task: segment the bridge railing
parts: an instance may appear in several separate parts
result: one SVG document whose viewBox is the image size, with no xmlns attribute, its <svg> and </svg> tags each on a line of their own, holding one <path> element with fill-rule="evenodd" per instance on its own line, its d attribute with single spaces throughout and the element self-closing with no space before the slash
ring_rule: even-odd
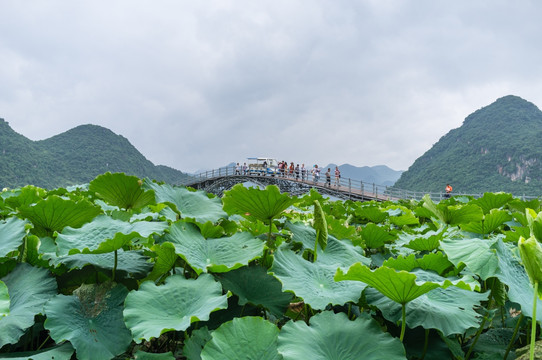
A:
<svg viewBox="0 0 542 360">
<path fill-rule="evenodd" d="M 343 193 L 350 194 L 354 197 L 363 197 L 380 200 L 398 200 L 402 199 L 420 201 L 427 193 L 435 203 L 446 198 L 445 192 L 429 192 L 415 191 L 400 189 L 390 186 L 376 184 L 354 179 L 341 177 L 337 182 L 332 171 L 329 186 L 324 172 L 320 172 L 318 180 L 311 174 L 310 169 L 306 169 L 306 173 L 297 175 L 286 172 L 284 176 L 280 174 L 274 175 L 278 179 L 287 179 L 301 182 L 311 186 L 334 189 Z M 181 185 L 189 186 L 204 181 L 229 176 L 252 176 L 256 178 L 259 176 L 271 176 L 267 174 L 260 174 L 245 172 L 242 170 L 237 171 L 235 166 L 228 166 L 202 172 L 191 176 L 184 179 Z M 467 193 L 453 192 L 452 196 L 471 196 L 475 198 L 483 197 L 483 193 Z M 515 196 L 525 200 L 529 200 L 540 197 L 521 195 L 523 196 Z"/>
</svg>

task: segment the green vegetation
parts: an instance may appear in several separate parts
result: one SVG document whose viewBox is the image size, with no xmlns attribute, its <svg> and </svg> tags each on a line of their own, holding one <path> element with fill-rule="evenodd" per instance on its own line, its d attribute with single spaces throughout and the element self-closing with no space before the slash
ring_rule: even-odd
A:
<svg viewBox="0 0 542 360">
<path fill-rule="evenodd" d="M 173 184 L 179 184 L 186 175 L 177 170 L 164 166 L 155 166 L 133 147 L 126 138 L 116 134 L 105 128 L 94 125 L 83 125 L 47 139 L 39 141 L 32 141 L 12 130 L 8 123 L 0 118 L 0 188 L 8 187 L 12 188 L 24 186 L 30 184 L 44 188 L 49 189 L 87 183 L 97 176 L 106 172 L 122 172 L 144 178 L 148 178 Z"/>
<path fill-rule="evenodd" d="M 516 96 L 506 96 L 468 116 L 460 128 L 454 129 L 444 136 L 429 150 L 414 162 L 408 170 L 404 172 L 394 186 L 403 189 L 432 192 L 443 191 L 447 183 L 452 184 L 455 192 L 468 193 L 498 192 L 503 191 L 519 195 L 539 195 L 542 187 L 542 144 L 540 140 L 542 133 L 542 113 L 535 105 Z"/>
<path fill-rule="evenodd" d="M 283 360 L 314 359 L 519 359 L 522 351 L 537 353 L 534 345 L 542 316 L 539 295 L 542 229 L 542 207 L 539 200 L 527 202 L 504 193 L 486 193 L 482 198 L 454 197 L 435 204 L 428 195 L 422 201 L 376 202 L 331 201 L 313 191 L 299 198 L 280 193 L 275 185 L 261 190 L 236 186 L 220 198 L 193 189 L 152 182 L 120 173 L 105 173 L 92 180 L 89 185 L 69 190 L 59 188 L 49 191 L 31 185 L 0 192 L 0 356 L 39 359 L 162 359 L 213 360 L 249 358 Z"/>
</svg>

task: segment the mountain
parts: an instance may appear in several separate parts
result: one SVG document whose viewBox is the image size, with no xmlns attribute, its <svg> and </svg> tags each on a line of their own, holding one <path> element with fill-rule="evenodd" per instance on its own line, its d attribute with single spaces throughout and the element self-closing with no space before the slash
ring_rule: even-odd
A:
<svg viewBox="0 0 542 360">
<path fill-rule="evenodd" d="M 448 182 L 453 186 L 454 192 L 469 193 L 495 192 L 502 191 L 520 195 L 540 194 L 542 185 L 542 112 L 533 104 L 517 96 L 510 95 L 498 99 L 493 103 L 478 110 L 466 117 L 461 127 L 451 130 L 410 166 L 394 185 L 398 188 L 425 192 L 443 191 Z"/>
<path fill-rule="evenodd" d="M 379 185 L 383 185 L 392 186 L 400 177 L 403 171 L 394 170 L 384 165 L 379 165 L 370 167 L 368 166 L 358 167 L 348 164 L 338 165 L 342 178 L 349 178 L 362 181 L 366 183 L 373 183 Z M 333 178 L 336 164 L 329 164 L 324 167 L 324 171 L 330 168 Z"/>
<path fill-rule="evenodd" d="M 173 184 L 177 184 L 188 175 L 169 167 L 160 165 L 156 166 L 148 160 L 125 138 L 105 128 L 95 125 L 82 125 L 50 138 L 38 141 L 33 141 L 13 131 L 7 122 L 0 118 L 0 187 L 19 187 L 30 184 L 48 189 L 86 183 L 105 172 L 122 172 L 142 178 L 148 178 Z"/>
</svg>

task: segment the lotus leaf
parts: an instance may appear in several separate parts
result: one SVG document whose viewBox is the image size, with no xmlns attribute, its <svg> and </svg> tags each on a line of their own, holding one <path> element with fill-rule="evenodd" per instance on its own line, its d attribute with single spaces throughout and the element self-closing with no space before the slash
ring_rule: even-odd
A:
<svg viewBox="0 0 542 360">
<path fill-rule="evenodd" d="M 420 268 L 426 270 L 432 270 L 441 275 L 447 270 L 454 266 L 441 251 L 437 253 L 429 253 L 420 258 L 412 254 L 406 257 L 402 256 L 395 258 L 388 258 L 382 265 L 399 270 L 411 271 L 416 268 Z"/>
<path fill-rule="evenodd" d="M 71 200 L 67 200 L 55 195 L 53 195 L 44 200 L 40 200 L 37 204 L 22 206 L 18 209 L 21 216 L 30 220 L 34 225 L 34 233 L 39 236 L 51 235 L 56 231 L 60 232 L 67 226 L 77 228 L 89 222 L 99 214 L 101 210 L 86 200 L 81 200 L 77 202 Z"/>
<path fill-rule="evenodd" d="M 499 239 L 494 246 L 497 252 L 498 266 L 498 272 L 496 276 L 499 280 L 508 286 L 508 296 L 509 300 L 520 305 L 522 313 L 526 316 L 533 317 L 533 294 L 534 290 L 532 285 L 524 268 L 517 257 L 512 253 L 511 245 L 508 245 Z M 537 311 L 536 317 L 538 321 L 542 321 L 542 312 Z M 537 299 L 537 308 L 542 310 L 542 300 Z"/>
<path fill-rule="evenodd" d="M 58 255 L 66 255 L 75 252 L 87 252 L 100 253 L 111 252 L 119 249 L 130 242 L 133 238 L 140 237 L 146 238 L 154 234 L 161 234 L 169 225 L 165 222 L 155 222 L 139 221 L 131 223 L 113 219 L 105 215 L 97 216 L 92 222 L 76 229 L 69 227 L 65 228 L 62 233 L 57 235 L 56 240 L 58 248 Z"/>
<path fill-rule="evenodd" d="M 406 322 L 410 329 L 420 326 L 426 329 L 437 329 L 447 336 L 453 334 L 461 334 L 470 328 L 478 327 L 482 316 L 474 310 L 481 306 L 481 302 L 488 299 L 489 291 L 483 294 L 451 286 L 445 289 L 437 288 L 417 298 L 406 304 Z M 379 308 L 386 319 L 393 322 L 398 322 L 401 318 L 401 306 L 383 295 L 375 289 L 367 288 L 365 291 L 367 302 Z"/>
<path fill-rule="evenodd" d="M 144 186 L 155 191 L 157 202 L 168 204 L 185 218 L 192 218 L 201 223 L 209 222 L 216 223 L 220 219 L 228 216 L 222 209 L 222 204 L 219 198 L 209 198 L 204 191 L 191 191 L 185 188 L 180 188 L 165 184 L 161 185 L 154 183 L 146 183 Z"/>
<path fill-rule="evenodd" d="M 366 284 L 351 281 L 343 282 L 336 282 L 333 278 L 338 267 L 343 266 L 349 266 L 348 261 L 347 263 L 331 265 L 319 262 L 313 263 L 308 261 L 291 251 L 280 249 L 276 253 L 272 268 L 269 270 L 283 283 L 283 290 L 294 292 L 297 296 L 301 298 L 314 309 L 325 309 L 328 304 L 343 304 L 350 301 L 354 302 L 358 301 Z"/>
<path fill-rule="evenodd" d="M 123 321 L 122 313 L 124 301 L 128 292 L 123 285 L 116 285 L 110 281 L 101 285 L 91 284 L 83 284 L 69 296 L 59 294 L 52 298 L 45 306 L 45 311 L 47 318 L 43 326 L 49 330 L 50 336 L 58 343 L 65 340 L 69 340 L 75 349 L 78 359 L 110 359 L 124 352 L 131 343 L 131 335 Z"/>
<path fill-rule="evenodd" d="M 363 227 L 361 232 L 361 236 L 364 241 L 367 248 L 377 249 L 383 246 L 387 243 L 393 241 L 395 237 L 392 235 L 384 228 L 372 223 L 368 223 L 365 227 Z"/>
<path fill-rule="evenodd" d="M 221 274 L 218 277 L 224 289 L 230 291 L 239 297 L 239 305 L 244 305 L 248 303 L 255 305 L 260 305 L 269 310 L 275 317 L 280 318 L 284 313 L 292 298 L 292 294 L 288 293 L 282 292 L 282 284 L 274 277 L 268 274 L 266 270 L 260 266 L 253 266 L 249 267 L 243 267 L 236 270 Z"/>
<path fill-rule="evenodd" d="M 209 271 L 214 272 L 224 272 L 235 269 L 247 264 L 252 260 L 261 256 L 264 248 L 264 244 L 261 240 L 254 238 L 251 234 L 246 232 L 236 233 L 233 236 L 216 239 L 204 239 L 196 225 L 182 221 L 178 221 L 171 226 L 168 233 L 163 238 L 164 241 L 171 242 L 175 247 L 177 253 L 190 264 L 190 265 L 198 274 Z"/>
<path fill-rule="evenodd" d="M 57 294 L 57 285 L 55 279 L 48 270 L 41 268 L 34 267 L 25 263 L 21 263 L 16 266 L 14 270 L 1 279 L 7 287 L 10 299 L 10 307 L 8 315 L 0 319 L 0 348 L 6 344 L 12 344 L 16 343 L 26 330 L 34 324 L 34 319 L 35 315 L 43 313 L 43 306 L 50 298 Z"/>
<path fill-rule="evenodd" d="M 114 253 L 105 253 L 101 254 L 75 254 L 62 256 L 58 257 L 50 256 L 52 262 L 55 266 L 59 264 L 64 264 L 70 269 L 82 268 L 87 265 L 92 265 L 98 268 L 106 270 L 112 270 L 115 264 Z M 116 270 L 125 272 L 137 278 L 143 277 L 149 272 L 152 267 L 152 264 L 148 262 L 148 257 L 144 255 L 142 251 L 125 251 L 119 248 L 118 255 L 118 262 Z M 45 255 L 47 259 L 50 255 Z"/>
<path fill-rule="evenodd" d="M 96 193 L 97 196 L 110 204 L 126 210 L 135 209 L 140 209 L 146 206 L 156 203 L 154 191 L 150 190 L 146 190 L 142 187 L 143 181 L 136 177 L 127 175 L 123 173 L 113 173 L 108 172 L 100 175 L 90 182 L 89 187 L 89 191 Z"/>
<path fill-rule="evenodd" d="M 492 247 L 496 240 L 466 239 L 448 239 L 448 238 L 441 241 L 441 246 L 450 261 L 457 267 L 462 263 L 466 265 L 469 270 L 478 275 L 484 280 L 494 276 L 498 270 L 498 260 L 496 254 L 496 250 Z"/>
<path fill-rule="evenodd" d="M 70 360 L 75 350 L 69 342 L 65 342 L 60 345 L 38 351 L 13 353 L 1 354 L 0 359 L 23 360 Z"/>
<path fill-rule="evenodd" d="M 4 317 L 8 315 L 10 310 L 10 299 L 7 286 L 6 285 L 3 281 L 0 281 L 0 320 Z"/>
<path fill-rule="evenodd" d="M 367 219 L 371 222 L 376 224 L 384 222 L 388 216 L 388 213 L 382 210 L 376 206 L 372 205 L 370 206 L 361 206 L 355 210 L 355 215 L 359 217 Z"/>
<path fill-rule="evenodd" d="M 2 239 L 0 243 L 0 257 L 6 257 L 10 253 L 16 251 L 23 242 L 24 238 L 26 235 L 25 225 L 27 222 L 16 217 L 11 217 L 4 221 L 0 220 L 0 239 Z"/>
<path fill-rule="evenodd" d="M 361 359 L 368 360 L 406 360 L 405 350 L 399 339 L 393 337 L 388 333 L 382 332 L 378 323 L 371 318 L 368 314 L 364 313 L 354 321 L 350 321 L 344 313 L 335 314 L 329 311 L 325 311 L 311 317 L 309 326 L 303 321 L 289 322 L 284 325 L 278 337 L 278 350 L 285 360 L 313 359 L 326 360 L 357 360 Z"/>
<path fill-rule="evenodd" d="M 486 193 L 480 198 L 473 200 L 471 203 L 479 206 L 483 210 L 484 214 L 488 214 L 493 209 L 499 209 L 508 203 L 513 199 L 512 195 L 508 193 L 504 193 Z"/>
<path fill-rule="evenodd" d="M 206 326 L 192 331 L 190 338 L 185 341 L 183 349 L 183 355 L 189 360 L 201 360 L 201 352 L 206 343 L 211 339 L 211 333 Z"/>
<path fill-rule="evenodd" d="M 222 200 L 224 204 L 224 210 L 230 214 L 239 214 L 250 218 L 254 218 L 262 221 L 268 224 L 290 206 L 297 201 L 297 197 L 292 197 L 286 193 L 282 195 L 276 185 L 269 185 L 263 190 L 255 188 L 247 188 L 242 184 L 237 184 L 231 190 L 226 191 Z"/>
<path fill-rule="evenodd" d="M 196 279 L 187 279 L 179 275 L 173 275 L 167 278 L 164 285 L 158 286 L 151 281 L 143 282 L 138 291 L 134 290 L 129 293 L 125 301 L 124 318 L 127 325 L 132 332 L 133 339 L 137 342 L 144 340 L 149 340 L 154 337 L 159 337 L 162 333 L 173 330 L 182 331 L 186 330 L 192 322 L 208 320 L 211 312 L 227 307 L 227 295 L 222 295 L 222 287 L 210 274 L 202 274 Z"/>
<path fill-rule="evenodd" d="M 358 263 L 351 266 L 346 274 L 339 268 L 335 277 L 335 281 L 352 280 L 356 280 L 373 287 L 392 300 L 400 304 L 405 304 L 426 293 L 440 286 L 438 283 L 427 281 L 417 281 L 417 275 L 404 271 L 395 271 L 394 269 L 383 266 L 372 271 L 366 266 Z"/>
<path fill-rule="evenodd" d="M 423 197 L 424 204 L 422 205 L 431 212 L 433 216 L 439 219 L 443 223 L 451 225 L 457 225 L 472 222 L 481 221 L 483 216 L 483 212 L 481 208 L 475 205 L 461 205 L 435 204 L 428 194 Z"/>
<path fill-rule="evenodd" d="M 178 257 L 175 251 L 175 247 L 170 242 L 165 242 L 165 243 L 153 245 L 151 249 L 156 255 L 153 268 L 151 273 L 147 276 L 146 280 L 156 280 L 168 272 L 173 268 Z"/>
<path fill-rule="evenodd" d="M 506 211 L 502 210 L 493 209 L 489 211 L 491 212 L 485 214 L 483 220 L 479 222 L 473 222 L 466 224 L 460 225 L 461 229 L 465 231 L 472 232 L 478 234 L 489 234 L 495 231 L 505 223 L 512 220 L 512 216 Z"/>
<path fill-rule="evenodd" d="M 201 360 L 249 360 L 253 359 L 270 360 L 280 360 L 282 359 L 277 350 L 277 342 L 279 331 L 278 327 L 270 322 L 260 317 L 243 317 L 241 318 L 236 318 L 229 322 L 222 324 L 219 328 L 212 332 L 212 337 L 203 348 L 201 355 Z"/>
</svg>

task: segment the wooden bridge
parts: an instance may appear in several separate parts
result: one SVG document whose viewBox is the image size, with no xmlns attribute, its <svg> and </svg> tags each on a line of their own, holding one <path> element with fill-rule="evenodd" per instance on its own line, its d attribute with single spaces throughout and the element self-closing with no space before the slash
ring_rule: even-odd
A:
<svg viewBox="0 0 542 360">
<path fill-rule="evenodd" d="M 206 171 L 186 178 L 181 185 L 188 186 L 221 196 L 225 190 L 230 190 L 236 183 L 251 183 L 264 187 L 271 184 L 277 185 L 281 191 L 296 196 L 307 193 L 312 188 L 317 189 L 319 193 L 345 200 L 366 201 L 376 200 L 377 201 L 407 199 L 419 200 L 427 193 L 396 189 L 392 187 L 341 177 L 337 184 L 333 173 L 329 186 L 326 182 L 325 175 L 321 174 L 320 178 L 315 181 L 310 175 L 305 177 L 288 176 L 255 174 L 243 173 L 243 171 L 236 173 L 235 167 L 222 167 L 222 168 Z M 429 193 L 434 201 L 438 201 L 444 198 L 445 193 Z"/>
</svg>

